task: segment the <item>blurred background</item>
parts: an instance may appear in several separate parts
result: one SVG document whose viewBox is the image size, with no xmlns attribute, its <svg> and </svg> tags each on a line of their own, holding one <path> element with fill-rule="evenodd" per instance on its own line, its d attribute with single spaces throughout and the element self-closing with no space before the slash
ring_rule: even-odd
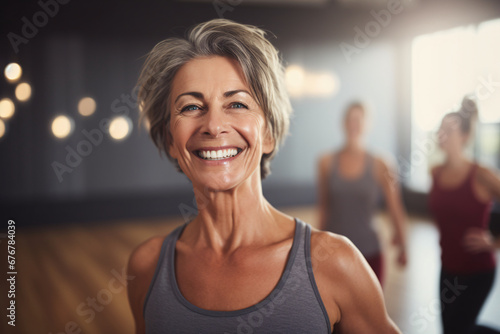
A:
<svg viewBox="0 0 500 334">
<path fill-rule="evenodd" d="M 42 0 L 38 1 L 3 1 L 0 13 L 1 37 L 0 44 L 0 235 L 2 254 L 6 254 L 7 220 L 16 221 L 17 310 L 16 327 L 8 326 L 2 315 L 2 333 L 133 333 L 133 324 L 124 289 L 127 279 L 121 274 L 131 250 L 152 235 L 166 233 L 196 212 L 190 182 L 159 154 L 138 120 L 135 83 L 146 54 L 158 42 L 171 36 L 184 36 L 187 28 L 204 21 L 220 17 L 258 26 L 270 32 L 269 39 L 280 51 L 286 66 L 287 85 L 294 109 L 290 135 L 272 164 L 272 173 L 263 183 L 265 196 L 274 206 L 316 225 L 316 184 L 318 156 L 342 145 L 342 119 L 345 107 L 353 100 L 365 100 L 370 107 L 370 127 L 365 141 L 370 150 L 391 160 L 401 184 L 406 209 L 410 214 L 410 262 L 406 271 L 389 266 L 385 292 L 389 312 L 404 333 L 440 333 L 437 277 L 440 265 L 437 231 L 428 215 L 427 199 L 430 183 L 429 168 L 442 159 L 436 147 L 435 132 L 443 115 L 457 108 L 464 94 L 475 93 L 478 98 L 480 121 L 468 151 L 471 157 L 490 167 L 500 169 L 500 2 L 491 0 L 267 0 L 151 1 Z M 479 319 L 500 329 L 500 287 L 498 281 Z M 495 208 L 490 219 L 492 232 L 500 229 L 499 209 Z M 388 223 L 383 205 L 377 219 L 382 231 Z"/>
</svg>

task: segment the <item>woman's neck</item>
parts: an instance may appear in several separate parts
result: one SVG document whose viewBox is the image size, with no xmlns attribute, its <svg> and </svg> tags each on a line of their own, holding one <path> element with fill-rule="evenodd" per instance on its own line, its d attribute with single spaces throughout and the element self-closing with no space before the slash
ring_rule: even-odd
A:
<svg viewBox="0 0 500 334">
<path fill-rule="evenodd" d="M 364 148 L 361 142 L 361 141 L 356 140 L 356 141 L 347 140 L 345 144 L 343 150 L 344 152 L 357 154 L 362 153 L 364 152 Z"/>
<path fill-rule="evenodd" d="M 207 246 L 221 253 L 229 253 L 245 244 L 254 243 L 258 240 L 265 242 L 267 236 L 282 220 L 276 219 L 279 215 L 278 211 L 271 206 L 263 196 L 259 172 L 254 175 L 233 189 L 226 191 L 204 191 L 195 186 L 195 193 L 198 210 L 198 216 L 192 221 L 190 235 L 195 243 Z"/>
<path fill-rule="evenodd" d="M 449 152 L 446 156 L 445 160 L 444 165 L 452 169 L 459 169 L 469 164 L 469 162 L 462 153 L 463 152 Z"/>
</svg>

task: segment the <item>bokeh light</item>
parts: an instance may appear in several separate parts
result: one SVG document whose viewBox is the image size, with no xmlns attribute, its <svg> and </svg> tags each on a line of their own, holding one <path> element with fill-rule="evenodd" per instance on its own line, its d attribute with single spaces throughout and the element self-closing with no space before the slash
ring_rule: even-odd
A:
<svg viewBox="0 0 500 334">
<path fill-rule="evenodd" d="M 16 63 L 10 63 L 5 67 L 4 72 L 4 74 L 7 80 L 11 82 L 13 82 L 18 81 L 22 74 L 22 69 L 20 65 Z"/>
<path fill-rule="evenodd" d="M 324 97 L 330 97 L 336 95 L 338 91 L 340 86 L 338 77 L 335 74 L 326 72 L 321 72 L 319 73 L 311 73 L 306 76 L 304 91 L 307 96 Z"/>
<path fill-rule="evenodd" d="M 18 84 L 15 90 L 15 94 L 17 99 L 22 102 L 27 101 L 31 96 L 31 86 L 27 83 L 23 82 L 25 83 L 22 83 Z"/>
<path fill-rule="evenodd" d="M 289 65 L 285 71 L 285 81 L 288 92 L 291 98 L 312 97 L 331 97 L 337 94 L 340 86 L 340 81 L 335 73 L 323 71 L 319 72 L 309 72 L 299 65 Z"/>
<path fill-rule="evenodd" d="M 5 123 L 0 119 L 0 138 L 1 138 L 5 135 L 6 129 Z"/>
<path fill-rule="evenodd" d="M 94 99 L 90 97 L 84 97 L 79 101 L 78 106 L 78 112 L 83 116 L 88 116 L 92 115 L 95 111 L 96 109 L 96 103 Z"/>
<path fill-rule="evenodd" d="M 123 116 L 121 116 L 114 118 L 111 122 L 109 128 L 109 133 L 112 138 L 116 140 L 122 140 L 126 138 L 131 133 L 132 129 L 132 124 L 131 120 L 127 117 Z"/>
<path fill-rule="evenodd" d="M 58 138 L 65 138 L 71 134 L 73 130 L 74 126 L 73 120 L 69 117 L 65 115 L 60 115 L 56 117 L 55 117 L 53 121 L 52 120 L 52 125 L 51 127 L 53 135 Z"/>
<path fill-rule="evenodd" d="M 285 82 L 287 90 L 291 97 L 299 97 L 303 95 L 303 91 L 305 76 L 306 75 L 304 70 L 301 66 L 297 65 L 291 65 L 286 68 L 285 73 Z"/>
<path fill-rule="evenodd" d="M 14 114 L 15 110 L 15 106 L 12 100 L 8 98 L 4 98 L 0 100 L 0 118 L 7 119 L 11 118 Z"/>
</svg>

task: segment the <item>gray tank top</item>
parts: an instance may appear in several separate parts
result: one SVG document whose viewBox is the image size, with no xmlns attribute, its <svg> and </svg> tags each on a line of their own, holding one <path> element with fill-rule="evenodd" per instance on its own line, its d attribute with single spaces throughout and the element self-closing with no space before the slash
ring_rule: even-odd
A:
<svg viewBox="0 0 500 334">
<path fill-rule="evenodd" d="M 327 230 L 345 236 L 350 239 L 366 258 L 380 253 L 380 246 L 378 238 L 373 226 L 373 216 L 377 208 L 379 192 L 379 188 L 373 175 L 373 157 L 367 153 L 366 158 L 364 171 L 360 177 L 352 180 L 346 179 L 341 176 L 338 169 L 338 154 L 335 155 L 329 181 L 329 193 L 330 197 L 329 210 L 329 218 L 327 222 Z"/>
<path fill-rule="evenodd" d="M 330 322 L 317 288 L 311 266 L 310 245 L 311 227 L 297 218 L 294 239 L 284 271 L 277 285 L 265 299 L 254 305 L 244 309 L 229 311 L 218 311 L 203 309 L 192 304 L 182 296 L 177 284 L 174 269 L 174 255 L 176 242 L 187 224 L 180 226 L 164 239 L 155 274 L 146 297 L 143 310 L 147 334 L 166 333 L 269 333 L 330 333 Z"/>
</svg>

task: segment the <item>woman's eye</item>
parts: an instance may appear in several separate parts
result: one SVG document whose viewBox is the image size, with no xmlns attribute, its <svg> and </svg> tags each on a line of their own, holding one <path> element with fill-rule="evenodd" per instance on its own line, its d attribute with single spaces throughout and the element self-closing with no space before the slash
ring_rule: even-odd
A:
<svg viewBox="0 0 500 334">
<path fill-rule="evenodd" d="M 181 109 L 182 112 L 187 111 L 193 111 L 201 109 L 198 106 L 194 105 L 189 105 Z"/>
<path fill-rule="evenodd" d="M 239 109 L 243 108 L 247 108 L 248 107 L 243 104 L 238 102 L 231 104 L 231 108 Z"/>
</svg>

